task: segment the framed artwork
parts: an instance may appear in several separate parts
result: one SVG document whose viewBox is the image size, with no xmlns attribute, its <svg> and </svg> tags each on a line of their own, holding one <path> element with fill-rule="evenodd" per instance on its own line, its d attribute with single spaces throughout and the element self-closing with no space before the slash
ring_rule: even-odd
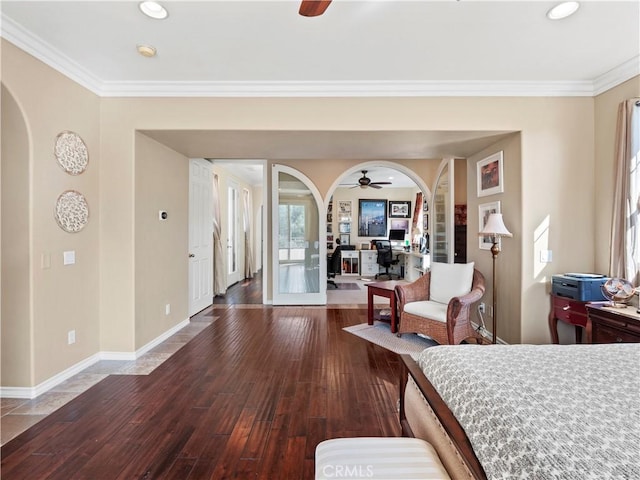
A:
<svg viewBox="0 0 640 480">
<path fill-rule="evenodd" d="M 349 200 L 341 200 L 339 201 L 338 202 L 338 211 L 340 215 L 346 215 L 350 216 L 352 211 L 352 202 Z"/>
<path fill-rule="evenodd" d="M 409 233 L 409 219 L 394 219 L 390 220 L 390 229 L 400 229 L 405 230 L 405 232 Z"/>
<path fill-rule="evenodd" d="M 340 241 L 341 245 L 350 245 L 350 235 L 348 234 L 341 234 L 340 237 Z"/>
<path fill-rule="evenodd" d="M 328 233 L 326 241 L 327 240 L 329 242 L 333 242 L 334 240 L 334 236 L 330 234 L 329 235 Z"/>
<path fill-rule="evenodd" d="M 479 205 L 479 233 L 483 229 L 486 224 L 490 214 L 495 213 L 500 213 L 500 201 L 485 203 Z M 493 236 L 479 236 L 479 248 L 485 250 L 490 250 L 493 244 Z M 498 247 L 501 247 L 500 240 L 498 238 Z"/>
<path fill-rule="evenodd" d="M 339 224 L 339 232 L 340 234 L 347 233 L 351 233 L 351 223 L 347 222 L 345 222 Z"/>
<path fill-rule="evenodd" d="M 389 201 L 389 218 L 409 218 L 411 213 L 411 201 Z"/>
<path fill-rule="evenodd" d="M 327 223 L 326 226 L 326 232 L 328 233 L 332 233 L 333 231 L 333 227 L 332 229 L 333 225 L 331 223 Z"/>
<path fill-rule="evenodd" d="M 358 236 L 363 237 L 380 237 L 385 238 L 387 234 L 387 200 L 381 200 L 359 199 L 358 226 Z"/>
<path fill-rule="evenodd" d="M 504 192 L 503 165 L 503 152 L 500 151 L 482 160 L 477 163 L 477 193 L 478 197 L 486 196 Z"/>
</svg>

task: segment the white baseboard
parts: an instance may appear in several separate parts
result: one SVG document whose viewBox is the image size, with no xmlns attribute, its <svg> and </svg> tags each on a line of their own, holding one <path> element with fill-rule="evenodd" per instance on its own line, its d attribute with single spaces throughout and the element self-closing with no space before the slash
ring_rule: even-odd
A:
<svg viewBox="0 0 640 480">
<path fill-rule="evenodd" d="M 55 375 L 34 387 L 10 387 L 0 386 L 0 397 L 5 398 L 21 398 L 32 399 L 44 393 L 96 363 L 101 360 L 135 360 L 147 352 L 167 339 L 190 323 L 190 320 L 187 318 L 142 347 L 134 352 L 99 352 L 79 362 L 65 370 Z"/>
<path fill-rule="evenodd" d="M 65 370 L 57 374 L 34 387 L 0 387 L 0 397 L 5 398 L 24 398 L 33 399 L 84 370 L 100 360 L 100 353 L 97 353 L 79 362 Z"/>
</svg>

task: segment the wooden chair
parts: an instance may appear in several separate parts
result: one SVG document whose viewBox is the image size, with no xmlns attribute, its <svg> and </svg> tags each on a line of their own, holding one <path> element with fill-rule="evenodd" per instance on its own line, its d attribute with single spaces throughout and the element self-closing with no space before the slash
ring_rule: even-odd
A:
<svg viewBox="0 0 640 480">
<path fill-rule="evenodd" d="M 441 344 L 459 344 L 464 340 L 468 341 L 479 336 L 472 327 L 470 317 L 471 307 L 481 299 L 485 291 L 485 280 L 483 275 L 470 264 L 456 264 L 432 263 L 430 270 L 413 283 L 395 286 L 399 316 L 399 324 L 398 337 L 403 333 L 419 333 L 430 337 Z"/>
</svg>

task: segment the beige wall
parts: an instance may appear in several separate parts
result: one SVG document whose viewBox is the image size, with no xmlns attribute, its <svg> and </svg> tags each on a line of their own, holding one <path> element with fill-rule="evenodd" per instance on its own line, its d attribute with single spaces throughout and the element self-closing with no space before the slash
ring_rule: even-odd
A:
<svg viewBox="0 0 640 480">
<path fill-rule="evenodd" d="M 612 205 L 614 188 L 615 168 L 615 138 L 617 113 L 619 104 L 624 100 L 640 96 L 640 77 L 636 77 L 600 95 L 595 98 L 595 184 L 593 188 L 594 194 L 589 207 L 593 210 L 597 226 L 602 224 L 603 228 L 597 228 L 595 232 L 595 268 L 597 272 L 609 274 L 610 228 L 612 220 Z"/>
<path fill-rule="evenodd" d="M 135 187 L 135 348 L 139 349 L 182 321 L 188 319 L 188 294 L 184 287 L 188 284 L 188 232 L 189 210 L 189 159 L 138 132 L 135 137 L 136 146 Z M 159 210 L 167 211 L 169 217 L 163 221 L 159 220 Z M 170 304 L 170 314 L 165 313 L 166 304 Z"/>
<path fill-rule="evenodd" d="M 13 98 L 3 86 L 1 93 L 1 159 L 2 181 L 1 187 L 2 203 L 2 229 L 1 246 L 2 270 L 1 353 L 1 375 L 3 384 L 19 387 L 27 387 L 31 385 L 32 362 L 31 357 L 31 344 L 33 336 L 30 293 L 30 252 L 29 248 L 30 234 L 30 199 L 29 180 L 30 162 L 28 133 L 21 111 Z"/>
<path fill-rule="evenodd" d="M 489 308 L 492 304 L 493 292 L 493 279 L 492 275 L 493 261 L 491 251 L 479 249 L 479 205 L 485 203 L 499 201 L 505 225 L 515 237 L 502 239 L 502 249 L 496 260 L 497 328 L 498 337 L 508 343 L 518 343 L 522 342 L 521 297 L 512 293 L 520 291 L 522 283 L 523 259 L 522 222 L 522 196 L 521 149 L 520 134 L 515 134 L 474 155 L 468 159 L 466 167 L 468 200 L 467 207 L 467 262 L 475 262 L 476 266 L 485 276 L 486 290 L 484 301 Z M 477 197 L 477 163 L 498 151 L 503 151 L 503 167 L 504 193 L 481 197 Z M 492 313 L 488 307 L 484 316 L 487 330 L 492 331 Z M 477 312 L 472 312 L 474 321 L 478 321 Z M 546 332 L 540 332 L 541 337 Z M 542 340 L 538 343 L 546 343 Z"/>
<path fill-rule="evenodd" d="M 34 372 L 32 382 L 39 382 L 98 351 L 134 352 L 136 345 L 137 286 L 147 274 L 136 270 L 137 238 L 148 233 L 138 223 L 136 203 L 142 201 L 135 174 L 149 163 L 136 151 L 136 130 L 164 129 L 222 130 L 431 131 L 481 130 L 522 132 L 519 138 L 499 147 L 520 152 L 521 165 L 506 175 L 508 193 L 500 195 L 514 239 L 505 240 L 503 258 L 520 264 L 511 272 L 502 272 L 500 297 L 521 304 L 519 308 L 506 306 L 501 310 L 515 319 L 503 321 L 506 340 L 539 343 L 550 341 L 546 319 L 549 307 L 548 286 L 551 274 L 572 270 L 596 270 L 596 237 L 602 251 L 609 225 L 605 220 L 596 222 L 591 206 L 609 202 L 607 190 L 595 178 L 595 142 L 598 146 L 598 179 L 608 169 L 599 151 L 606 148 L 610 105 L 616 102 L 603 95 L 597 98 L 375 98 L 98 98 L 3 40 L 2 60 L 3 82 L 22 108 L 31 140 L 31 215 L 30 250 L 32 286 Z M 66 175 L 55 163 L 51 154 L 55 137 L 61 130 L 75 130 L 85 139 L 91 155 L 89 170 L 76 178 Z M 72 236 L 59 229 L 51 217 L 56 196 L 69 187 L 86 194 L 91 210 L 91 221 L 83 231 Z M 331 159 L 290 163 L 308 174 L 324 196 L 343 171 L 358 163 Z M 412 168 L 420 178 L 431 178 L 431 162 L 401 161 Z M 542 238 L 553 252 L 553 264 L 540 265 L 538 261 Z M 61 267 L 63 250 L 75 250 L 79 261 L 74 267 Z M 613 90 L 611 97 L 627 96 L 626 91 L 637 91 L 637 80 Z M 71 327 L 77 330 L 78 344 L 66 346 L 66 334 Z M 39 259 L 43 253 L 51 253 L 51 269 L 41 270 Z M 512 173 L 520 178 L 520 191 L 513 191 Z M 468 201 L 471 206 L 475 190 L 468 188 Z M 520 318 L 520 329 L 507 327 Z M 175 296 L 186 296 L 187 284 Z M 466 183 L 471 186 L 476 179 L 471 174 Z M 517 196 L 521 207 L 512 211 Z"/>
<path fill-rule="evenodd" d="M 18 266 L 23 275 L 26 267 L 29 271 L 31 320 L 32 324 L 30 354 L 33 361 L 29 378 L 25 378 L 20 355 L 14 358 L 3 358 L 3 386 L 34 386 L 96 353 L 99 346 L 99 252 L 100 202 L 99 193 L 100 145 L 99 98 L 3 40 L 2 47 L 2 83 L 22 110 L 29 137 L 29 146 L 19 146 L 19 157 L 3 159 L 3 163 L 27 160 L 25 152 L 29 153 L 29 183 L 24 182 L 24 169 L 15 180 L 21 190 L 15 198 L 19 199 L 27 189 L 29 198 L 30 228 L 26 231 L 24 222 L 15 233 L 17 238 L 28 239 L 30 264 Z M 65 232 L 58 227 L 53 216 L 54 207 L 59 194 L 70 189 L 81 192 L 87 200 L 90 211 L 90 220 L 83 230 L 73 234 Z M 85 172 L 76 176 L 69 175 L 60 168 L 53 155 L 55 139 L 64 130 L 74 131 L 82 137 L 89 151 L 89 163 Z M 21 307 L 18 342 L 23 342 L 29 313 Z M 76 265 L 62 266 L 63 251 L 76 251 Z M 67 345 L 67 332 L 76 330 L 76 344 Z M 42 268 L 41 258 L 50 258 L 50 268 Z M 3 177 L 3 181 L 13 183 L 12 177 Z M 16 384 L 4 383 L 7 377 Z M 10 205 L 15 202 L 14 198 L 6 200 Z M 9 232 L 3 227 L 5 237 Z M 21 257 L 23 263 L 28 259 Z"/>
</svg>

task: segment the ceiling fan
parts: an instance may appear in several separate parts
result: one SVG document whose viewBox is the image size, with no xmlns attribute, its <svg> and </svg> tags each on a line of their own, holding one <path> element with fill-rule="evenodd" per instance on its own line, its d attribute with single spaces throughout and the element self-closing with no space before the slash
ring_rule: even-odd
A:
<svg viewBox="0 0 640 480">
<path fill-rule="evenodd" d="M 373 188 L 378 189 L 382 188 L 382 185 L 389 185 L 393 182 L 386 181 L 378 182 L 372 182 L 371 179 L 366 176 L 367 170 L 362 170 L 363 176 L 359 179 L 357 184 L 352 186 L 351 188 L 357 188 L 355 187 L 366 188 L 370 187 Z"/>
<path fill-rule="evenodd" d="M 302 0 L 299 11 L 300 15 L 308 17 L 313 17 L 322 15 L 325 11 L 331 2 L 331 0 Z"/>
</svg>

